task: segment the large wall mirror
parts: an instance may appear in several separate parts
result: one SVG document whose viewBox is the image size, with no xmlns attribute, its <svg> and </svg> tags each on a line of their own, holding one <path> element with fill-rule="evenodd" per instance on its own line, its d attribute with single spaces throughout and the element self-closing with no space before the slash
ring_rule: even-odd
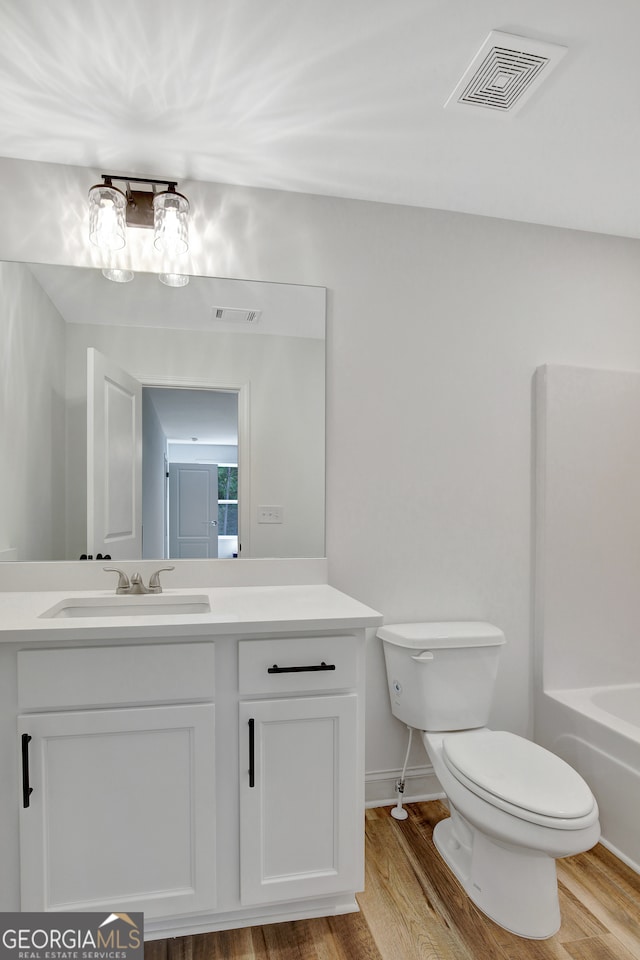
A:
<svg viewBox="0 0 640 960">
<path fill-rule="evenodd" d="M 122 559 L 245 557 L 316 557 L 324 555 L 325 459 L 325 288 L 190 276 L 188 285 L 174 288 L 160 283 L 157 275 L 140 273 L 129 283 L 109 282 L 98 269 L 36 264 L 0 263 L 0 325 L 2 396 L 0 407 L 0 559 L 34 561 L 77 560 L 84 554 Z"/>
</svg>

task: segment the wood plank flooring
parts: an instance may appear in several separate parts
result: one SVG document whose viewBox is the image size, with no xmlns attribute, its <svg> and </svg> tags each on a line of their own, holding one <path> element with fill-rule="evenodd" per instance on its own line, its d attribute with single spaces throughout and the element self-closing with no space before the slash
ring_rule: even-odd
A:
<svg viewBox="0 0 640 960">
<path fill-rule="evenodd" d="M 478 911 L 440 860 L 431 839 L 435 824 L 448 814 L 444 803 L 432 802 L 408 804 L 409 819 L 396 822 L 385 807 L 366 811 L 366 890 L 358 896 L 361 912 L 344 916 L 277 924 L 146 943 L 144 960 L 640 960 L 640 878 L 600 845 L 586 853 L 557 862 L 562 923 L 559 933 L 545 941 L 523 940 L 503 930 Z"/>
</svg>

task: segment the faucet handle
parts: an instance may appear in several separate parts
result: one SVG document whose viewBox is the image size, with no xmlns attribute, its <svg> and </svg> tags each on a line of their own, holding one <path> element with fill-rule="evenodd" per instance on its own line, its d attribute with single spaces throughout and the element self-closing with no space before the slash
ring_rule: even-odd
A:
<svg viewBox="0 0 640 960">
<path fill-rule="evenodd" d="M 130 581 L 126 573 L 117 568 L 109 567 L 104 567 L 103 570 L 107 572 L 116 572 L 119 576 L 118 583 L 116 589 L 116 594 L 121 594 L 129 591 L 131 586 Z"/>
<path fill-rule="evenodd" d="M 176 568 L 173 566 L 167 566 L 169 567 L 160 568 L 151 575 L 149 582 L 149 590 L 155 593 L 162 593 L 162 588 L 159 575 L 163 572 L 168 571 L 172 571 Z"/>
</svg>

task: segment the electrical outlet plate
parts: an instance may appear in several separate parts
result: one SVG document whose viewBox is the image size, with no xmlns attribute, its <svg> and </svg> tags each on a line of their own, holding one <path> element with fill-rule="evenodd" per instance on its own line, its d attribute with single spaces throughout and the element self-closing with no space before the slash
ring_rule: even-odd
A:
<svg viewBox="0 0 640 960">
<path fill-rule="evenodd" d="M 283 507 L 279 505 L 260 505 L 258 508 L 258 523 L 268 523 L 279 524 L 283 522 Z"/>
</svg>

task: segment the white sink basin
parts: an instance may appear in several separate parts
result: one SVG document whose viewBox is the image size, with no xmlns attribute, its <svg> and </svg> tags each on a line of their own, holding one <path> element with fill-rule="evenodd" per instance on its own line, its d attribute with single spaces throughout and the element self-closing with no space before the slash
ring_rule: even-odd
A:
<svg viewBox="0 0 640 960">
<path fill-rule="evenodd" d="M 57 619 L 66 618 L 137 617 L 204 614 L 210 612 L 209 598 L 205 595 L 164 595 L 131 595 L 100 597 L 78 597 L 64 599 L 40 615 L 40 617 Z M 232 619 L 230 616 L 222 619 Z"/>
</svg>

